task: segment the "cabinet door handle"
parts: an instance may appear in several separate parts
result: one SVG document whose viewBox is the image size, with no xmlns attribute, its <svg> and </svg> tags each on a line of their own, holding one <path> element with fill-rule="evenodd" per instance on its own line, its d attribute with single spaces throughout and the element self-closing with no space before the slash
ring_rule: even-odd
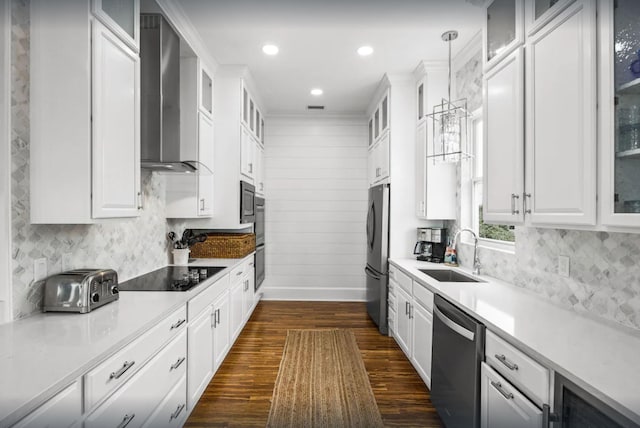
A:
<svg viewBox="0 0 640 428">
<path fill-rule="evenodd" d="M 506 356 L 503 354 L 495 354 L 495 358 L 508 368 L 509 370 L 516 371 L 518 370 L 518 365 L 507 360 Z"/>
<path fill-rule="evenodd" d="M 116 371 L 111 373 L 109 379 L 118 379 L 135 364 L 135 361 L 130 361 L 132 362 L 125 361 L 123 365 L 120 369 Z"/>
<path fill-rule="evenodd" d="M 178 328 L 186 322 L 186 319 L 179 319 L 175 324 L 171 325 L 170 330 L 176 329 Z"/>
<path fill-rule="evenodd" d="M 212 319 L 212 327 L 214 327 L 214 329 L 217 325 L 216 320 L 216 311 L 213 311 L 211 315 Z"/>
<path fill-rule="evenodd" d="M 511 196 L 511 214 L 514 215 L 519 214 L 520 212 L 516 207 L 516 200 L 519 199 L 520 196 L 514 193 L 512 193 Z"/>
<path fill-rule="evenodd" d="M 186 357 L 180 357 L 175 363 L 171 365 L 170 370 L 171 371 L 177 369 L 186 359 Z"/>
<path fill-rule="evenodd" d="M 560 416 L 555 413 L 551 412 L 550 406 L 547 404 L 543 404 L 542 427 L 543 428 L 549 428 L 551 422 L 559 422 L 560 420 Z"/>
<path fill-rule="evenodd" d="M 508 400 L 513 399 L 514 397 L 514 395 L 503 390 L 500 382 L 497 382 L 491 381 L 491 385 L 502 395 Z"/>
<path fill-rule="evenodd" d="M 527 208 L 530 204 L 531 193 L 523 193 L 523 198 L 524 212 L 527 214 L 531 214 L 532 212 L 531 208 Z M 529 200 L 529 203 L 526 201 Z"/>
<path fill-rule="evenodd" d="M 414 307 L 413 305 L 409 305 L 409 319 L 413 319 L 413 313 Z"/>
<path fill-rule="evenodd" d="M 243 273 L 243 271 L 238 271 L 240 272 L 237 272 L 236 276 L 241 276 Z"/>
<path fill-rule="evenodd" d="M 220 324 L 220 309 L 216 309 L 215 313 L 216 319 L 216 326 Z"/>
<path fill-rule="evenodd" d="M 205 199 L 203 198 L 204 199 L 200 199 L 200 210 L 203 211 L 205 210 Z"/>
<path fill-rule="evenodd" d="M 142 210 L 143 209 L 143 205 L 142 192 L 137 192 L 138 202 L 138 210 Z"/>
<path fill-rule="evenodd" d="M 249 168 L 249 173 L 253 173 L 253 163 L 250 163 L 248 164 Z"/>
<path fill-rule="evenodd" d="M 409 315 L 409 302 L 405 302 L 405 315 Z"/>
<path fill-rule="evenodd" d="M 171 413 L 170 421 L 177 418 L 182 411 L 185 407 L 185 404 L 181 404 L 183 405 L 178 406 L 176 410 L 172 415 Z"/>
<path fill-rule="evenodd" d="M 126 414 L 123 419 L 121 423 L 116 427 L 118 428 L 124 428 L 134 419 L 135 415 L 135 413 L 131 415 Z"/>
</svg>

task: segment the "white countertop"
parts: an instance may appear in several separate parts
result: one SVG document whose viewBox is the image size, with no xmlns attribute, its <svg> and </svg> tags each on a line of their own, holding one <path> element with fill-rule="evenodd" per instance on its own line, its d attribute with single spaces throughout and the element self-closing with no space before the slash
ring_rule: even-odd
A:
<svg viewBox="0 0 640 428">
<path fill-rule="evenodd" d="M 391 263 L 416 279 L 426 288 L 447 298 L 486 325 L 488 329 L 510 342 L 541 363 L 563 375 L 635 422 L 640 424 L 640 332 L 588 317 L 555 305 L 528 291 L 489 277 L 481 276 L 483 283 L 440 283 L 417 269 L 445 269 L 450 267 L 411 259 L 389 259 Z M 468 274 L 468 269 L 454 268 Z"/>
<path fill-rule="evenodd" d="M 43 313 L 0 326 L 0 426 L 11 425 L 50 397 L 153 326 L 229 272 L 225 269 L 197 286 L 185 292 L 122 291 L 118 300 L 86 314 L 70 313 Z M 195 266 L 219 266 L 233 268 L 244 259 L 199 259 L 189 264 Z"/>
</svg>

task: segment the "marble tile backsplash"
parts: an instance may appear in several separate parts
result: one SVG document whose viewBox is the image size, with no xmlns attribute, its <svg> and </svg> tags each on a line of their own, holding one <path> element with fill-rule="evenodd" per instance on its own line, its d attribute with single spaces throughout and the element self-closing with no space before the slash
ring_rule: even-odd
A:
<svg viewBox="0 0 640 428">
<path fill-rule="evenodd" d="M 483 248 L 478 249 L 482 273 L 532 291 L 557 304 L 580 312 L 584 312 L 640 330 L 640 264 L 637 259 L 640 255 L 640 235 L 634 234 L 579 231 L 575 230 L 516 227 L 515 254 Z M 457 98 L 466 97 L 471 111 L 482 106 L 482 81 L 480 52 L 455 73 Z M 459 246 L 459 262 L 466 267 L 472 267 L 473 246 L 464 244 Z M 569 278 L 558 275 L 558 259 L 559 255 L 570 256 L 570 274 Z M 459 215 L 457 221 L 447 222 L 451 237 L 460 226 L 461 220 Z M 458 213 L 461 213 L 461 173 L 458 167 Z"/>
<path fill-rule="evenodd" d="M 31 225 L 29 221 L 29 145 L 30 139 L 29 106 L 29 0 L 11 0 L 12 20 L 12 110 L 11 114 L 12 126 L 12 258 L 14 319 L 22 318 L 40 310 L 42 297 L 42 285 L 33 281 L 33 260 L 47 257 L 49 274 L 62 271 L 62 255 L 68 255 L 68 268 L 114 268 L 118 273 L 121 281 L 166 265 L 169 261 L 169 247 L 165 236 L 170 227 L 181 233 L 184 227 L 183 223 L 178 221 L 170 223 L 164 218 L 164 180 L 161 176 L 142 170 L 142 187 L 144 198 L 144 207 L 139 218 L 109 221 L 93 225 Z"/>
</svg>

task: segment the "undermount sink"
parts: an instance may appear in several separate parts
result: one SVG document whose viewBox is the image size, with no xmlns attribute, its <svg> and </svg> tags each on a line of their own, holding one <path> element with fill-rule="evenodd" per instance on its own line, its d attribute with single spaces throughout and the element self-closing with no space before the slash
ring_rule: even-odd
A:
<svg viewBox="0 0 640 428">
<path fill-rule="evenodd" d="M 419 269 L 419 271 L 436 280 L 440 282 L 486 282 L 460 273 L 454 270 L 448 269 Z"/>
</svg>

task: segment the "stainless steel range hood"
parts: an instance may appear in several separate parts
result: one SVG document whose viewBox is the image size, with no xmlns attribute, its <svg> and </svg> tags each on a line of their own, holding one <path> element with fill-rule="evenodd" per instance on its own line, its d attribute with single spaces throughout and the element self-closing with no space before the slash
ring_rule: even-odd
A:
<svg viewBox="0 0 640 428">
<path fill-rule="evenodd" d="M 189 173 L 198 170 L 198 162 L 181 158 L 180 135 L 180 38 L 165 18 L 160 14 L 140 14 L 141 105 L 141 164 L 143 168 L 166 172 Z"/>
</svg>

